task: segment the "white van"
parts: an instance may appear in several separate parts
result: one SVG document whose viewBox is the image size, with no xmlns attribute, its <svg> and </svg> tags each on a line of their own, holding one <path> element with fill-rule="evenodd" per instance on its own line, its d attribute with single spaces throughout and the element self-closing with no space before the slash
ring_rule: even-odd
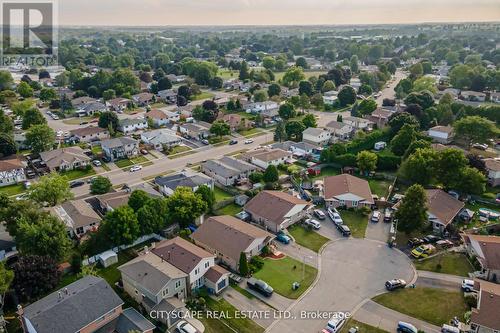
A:
<svg viewBox="0 0 500 333">
<path fill-rule="evenodd" d="M 344 316 L 340 316 L 336 314 L 328 321 L 326 328 L 328 332 L 334 333 L 339 332 L 343 325 L 345 324 L 346 320 Z"/>
<path fill-rule="evenodd" d="M 462 281 L 461 288 L 466 292 L 472 292 L 474 289 L 474 281 L 469 279 L 463 279 Z"/>
<path fill-rule="evenodd" d="M 442 333 L 460 333 L 460 329 L 454 326 L 449 325 L 445 324 L 443 324 L 441 330 Z"/>
</svg>

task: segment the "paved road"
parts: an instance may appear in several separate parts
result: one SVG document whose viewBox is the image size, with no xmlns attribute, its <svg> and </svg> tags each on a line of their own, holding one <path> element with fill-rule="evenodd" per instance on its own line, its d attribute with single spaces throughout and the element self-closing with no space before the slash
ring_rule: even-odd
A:
<svg viewBox="0 0 500 333">
<path fill-rule="evenodd" d="M 230 287 L 225 290 L 223 294 L 223 298 L 230 303 L 240 311 L 254 311 L 258 313 L 262 312 L 270 315 L 270 317 L 266 318 L 266 315 L 251 317 L 256 323 L 265 328 L 272 324 L 274 320 L 272 314 L 275 310 L 261 301 L 257 298 L 250 299 L 242 294 L 236 290 Z"/>
<path fill-rule="evenodd" d="M 400 313 L 393 310 L 389 309 L 370 300 L 368 300 L 354 315 L 354 319 L 389 332 L 394 332 L 399 321 L 407 322 L 413 324 L 418 329 L 428 333 L 436 333 L 440 332 L 440 327 L 428 323 Z"/>
<path fill-rule="evenodd" d="M 387 223 L 383 222 L 383 216 L 381 216 L 381 218 L 379 222 L 378 223 L 374 223 L 370 221 L 369 220 L 365 234 L 366 238 L 383 242 L 387 242 L 389 235 L 391 224 L 392 223 Z"/>
<path fill-rule="evenodd" d="M 313 319 L 303 318 L 303 314 L 334 312 L 351 312 L 361 302 L 372 297 L 377 294 L 384 291 L 384 282 L 392 278 L 399 277 L 409 281 L 413 279 L 414 271 L 408 258 L 397 251 L 390 249 L 384 244 L 370 240 L 349 238 L 338 240 L 329 244 L 324 250 L 321 257 L 321 272 L 316 284 L 307 294 L 292 305 L 289 309 L 296 318 L 278 320 L 268 328 L 267 332 L 318 332 L 324 327 L 328 319 Z"/>
<path fill-rule="evenodd" d="M 144 182 L 144 178 L 148 178 L 171 171 L 179 171 L 185 168 L 187 163 L 198 163 L 205 160 L 219 158 L 227 154 L 230 154 L 245 149 L 251 149 L 259 146 L 272 140 L 272 133 L 267 133 L 264 135 L 253 138 L 254 142 L 251 144 L 245 145 L 241 139 L 236 145 L 225 145 L 217 147 L 212 147 L 206 146 L 199 149 L 194 153 L 175 159 L 170 159 L 167 157 L 163 157 L 153 160 L 153 164 L 145 167 L 140 171 L 133 173 L 119 169 L 100 174 L 109 178 L 114 185 L 127 184 L 130 186 L 136 185 Z M 76 197 L 86 195 L 89 191 L 89 185 L 85 185 L 72 190 Z"/>
<path fill-rule="evenodd" d="M 418 278 L 416 282 L 416 286 L 433 288 L 446 289 L 452 291 L 461 291 L 461 283 L 464 277 L 453 275 L 437 273 L 418 270 Z"/>
<path fill-rule="evenodd" d="M 378 106 L 382 106 L 383 99 L 389 98 L 390 99 L 394 99 L 395 97 L 395 93 L 394 88 L 398 85 L 399 81 L 406 77 L 406 74 L 404 73 L 399 69 L 398 69 L 393 77 L 393 80 L 389 83 L 387 87 L 380 91 L 381 95 L 376 99 Z"/>
</svg>

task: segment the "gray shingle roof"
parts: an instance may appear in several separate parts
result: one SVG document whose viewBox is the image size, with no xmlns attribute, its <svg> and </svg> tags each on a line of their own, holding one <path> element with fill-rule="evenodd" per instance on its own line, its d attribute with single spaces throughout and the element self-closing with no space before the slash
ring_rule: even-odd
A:
<svg viewBox="0 0 500 333">
<path fill-rule="evenodd" d="M 185 187 L 194 188 L 194 187 L 210 183 L 212 181 L 211 178 L 206 176 L 202 174 L 187 175 L 180 173 L 176 174 L 170 175 L 167 176 L 155 178 L 155 183 L 161 186 L 165 186 L 173 190 L 174 190 L 178 187 Z"/>
<path fill-rule="evenodd" d="M 136 144 L 139 142 L 138 141 L 128 137 L 118 137 L 120 138 L 115 138 L 102 141 L 101 144 L 102 148 L 115 148 L 123 146 L 130 144 Z"/>
<path fill-rule="evenodd" d="M 213 172 L 221 177 L 227 178 L 241 174 L 250 171 L 256 170 L 255 166 L 251 164 L 237 159 L 232 157 L 224 157 L 218 160 L 209 160 L 202 164 L 202 168 L 206 168 Z"/>
</svg>

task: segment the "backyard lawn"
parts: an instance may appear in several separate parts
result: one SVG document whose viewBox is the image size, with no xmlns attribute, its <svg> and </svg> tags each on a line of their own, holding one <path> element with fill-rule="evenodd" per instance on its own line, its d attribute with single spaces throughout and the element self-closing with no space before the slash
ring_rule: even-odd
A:
<svg viewBox="0 0 500 333">
<path fill-rule="evenodd" d="M 94 175 L 96 174 L 95 170 L 92 168 L 88 169 L 78 169 L 65 171 L 61 172 L 61 175 L 63 175 L 67 177 L 70 181 Z"/>
<path fill-rule="evenodd" d="M 364 238 L 366 229 L 368 224 L 368 216 L 363 215 L 359 212 L 353 211 L 340 210 L 339 212 L 342 218 L 344 223 L 350 228 L 352 236 L 356 238 Z"/>
<path fill-rule="evenodd" d="M 211 93 L 207 92 L 201 92 L 200 94 L 194 95 L 192 96 L 191 100 L 195 101 L 196 100 L 200 100 L 213 98 L 215 96 Z"/>
<path fill-rule="evenodd" d="M 380 180 L 370 179 L 368 180 L 370 188 L 373 194 L 375 194 L 380 197 L 387 197 L 389 186 L 393 183 L 389 180 Z"/>
<path fill-rule="evenodd" d="M 214 191 L 215 199 L 216 202 L 220 202 L 230 198 L 233 197 L 231 194 L 217 187 L 214 187 Z"/>
<path fill-rule="evenodd" d="M 340 168 L 335 167 L 331 166 L 327 166 L 327 167 L 322 168 L 319 176 L 312 177 L 312 180 L 315 180 L 322 179 L 329 176 L 339 175 L 340 173 Z"/>
<path fill-rule="evenodd" d="M 238 78 L 239 74 L 239 71 L 226 69 L 221 69 L 220 71 L 219 69 L 217 76 L 221 77 L 223 79 Z"/>
<path fill-rule="evenodd" d="M 469 272 L 475 271 L 474 269 L 464 254 L 456 253 L 446 253 L 421 261 L 416 261 L 415 266 L 418 270 L 422 270 L 455 275 L 467 277 Z M 440 269 L 438 265 L 441 265 Z"/>
<path fill-rule="evenodd" d="M 444 291 L 436 288 L 418 288 L 414 289 L 402 289 L 377 296 L 372 300 L 391 309 L 428 322 L 438 326 L 449 322 L 449 320 L 456 316 L 460 319 L 463 319 L 464 312 L 468 311 L 463 295 L 459 292 Z"/>
<path fill-rule="evenodd" d="M 307 228 L 300 225 L 296 225 L 289 228 L 288 230 L 295 240 L 297 244 L 310 249 L 316 252 L 318 252 L 323 245 L 329 241 L 329 239 L 312 230 L 307 229 Z"/>
<path fill-rule="evenodd" d="M 340 331 L 340 333 L 348 333 L 349 329 L 352 327 L 356 327 L 360 330 L 356 331 L 359 333 L 385 333 L 386 331 L 376 327 L 363 323 L 351 318 L 347 322 L 344 326 Z"/>
<path fill-rule="evenodd" d="M 228 205 L 227 205 L 215 211 L 215 214 L 218 215 L 228 215 L 233 216 L 242 211 L 242 207 L 239 206 L 233 203 Z"/>
<path fill-rule="evenodd" d="M 14 184 L 12 185 L 0 187 L 0 193 L 3 193 L 9 196 L 17 195 L 23 193 L 25 190 L 25 188 L 23 184 Z"/>
<path fill-rule="evenodd" d="M 270 259 L 265 259 L 263 268 L 253 275 L 255 278 L 263 280 L 273 287 L 274 291 L 281 295 L 291 299 L 297 299 L 313 282 L 317 274 L 317 269 L 309 265 L 305 264 L 305 270 L 303 262 L 294 259 L 290 257 L 286 257 L 278 260 Z M 300 287 L 296 290 L 292 290 L 292 286 L 293 282 L 300 282 Z M 303 272 L 305 272 L 304 279 L 303 278 Z"/>
</svg>

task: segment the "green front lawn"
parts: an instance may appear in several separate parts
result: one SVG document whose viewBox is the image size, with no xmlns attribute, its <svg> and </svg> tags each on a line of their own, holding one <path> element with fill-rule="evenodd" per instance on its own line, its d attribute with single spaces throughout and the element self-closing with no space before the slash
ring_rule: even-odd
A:
<svg viewBox="0 0 500 333">
<path fill-rule="evenodd" d="M 357 327 L 358 329 L 358 333 L 387 333 L 387 332 L 379 328 L 360 322 L 352 318 L 347 321 L 347 322 L 344 326 L 340 331 L 340 333 L 348 333 L 349 329 L 352 327 Z"/>
<path fill-rule="evenodd" d="M 217 76 L 221 77 L 223 79 L 238 78 L 239 76 L 239 71 L 227 69 L 220 69 L 217 74 Z"/>
<path fill-rule="evenodd" d="M 228 205 L 227 205 L 215 211 L 215 214 L 218 215 L 228 215 L 233 216 L 242 211 L 243 210 L 242 207 L 239 206 L 233 203 Z"/>
<path fill-rule="evenodd" d="M 4 186 L 0 187 L 0 193 L 3 193 L 9 196 L 17 195 L 23 193 L 25 190 L 25 188 L 23 184 L 14 184 L 12 185 Z"/>
<path fill-rule="evenodd" d="M 129 167 L 136 164 L 141 164 L 148 163 L 153 164 L 147 158 L 141 155 L 140 155 L 130 159 L 124 159 L 118 160 L 114 162 L 117 167 L 122 169 L 125 168 Z"/>
<path fill-rule="evenodd" d="M 418 288 L 414 289 L 402 289 L 377 296 L 373 299 L 377 303 L 394 310 L 439 326 L 446 323 L 455 316 L 462 320 L 464 313 L 468 310 L 462 293 L 458 292 L 445 291 L 437 288 Z"/>
<path fill-rule="evenodd" d="M 166 151 L 167 155 L 172 155 L 188 151 L 193 150 L 189 147 L 184 145 L 181 145 L 173 147 L 170 150 Z"/>
<path fill-rule="evenodd" d="M 301 225 L 294 225 L 288 229 L 289 233 L 294 237 L 296 243 L 302 246 L 310 249 L 316 252 L 319 252 L 320 248 L 326 243 L 330 240 L 316 232 L 305 227 Z"/>
<path fill-rule="evenodd" d="M 317 269 L 309 265 L 305 264 L 305 271 L 303 262 L 297 260 L 290 257 L 286 257 L 278 260 L 269 259 L 265 259 L 263 268 L 253 275 L 255 278 L 263 280 L 273 287 L 274 291 L 283 296 L 292 299 L 297 299 L 313 282 L 317 274 Z M 292 282 L 300 282 L 300 287 L 296 290 L 292 290 Z M 305 272 L 304 279 L 303 278 L 303 272 Z"/>
<path fill-rule="evenodd" d="M 228 302 L 222 298 L 217 300 L 205 295 L 203 295 L 206 302 L 207 309 L 215 313 L 219 313 L 221 318 L 220 319 L 214 318 L 207 318 L 207 316 L 203 316 L 202 318 L 197 318 L 205 325 L 205 333 L 232 333 L 236 332 L 241 333 L 257 333 L 264 332 L 264 328 L 248 318 L 244 318 L 236 313 L 238 310 Z"/>
<path fill-rule="evenodd" d="M 103 148 L 99 145 L 94 145 L 91 149 L 92 153 L 95 155 L 97 155 L 103 152 L 102 149 Z"/>
<path fill-rule="evenodd" d="M 444 254 L 420 261 L 416 261 L 415 264 L 416 269 L 440 273 L 449 274 L 467 277 L 469 272 L 475 271 L 474 269 L 464 254 L 456 253 L 444 253 Z"/>
<path fill-rule="evenodd" d="M 117 160 L 114 162 L 115 164 L 118 168 L 124 168 L 129 167 L 133 165 L 133 162 L 131 160 L 127 159 L 120 159 L 122 160 Z"/>
<path fill-rule="evenodd" d="M 214 97 L 214 94 L 207 92 L 201 92 L 201 93 L 197 95 L 193 95 L 191 98 L 192 102 L 193 101 L 197 100 L 210 99 Z"/>
<path fill-rule="evenodd" d="M 228 199 L 234 197 L 231 194 L 217 187 L 214 187 L 214 191 L 215 199 L 216 202 L 220 202 Z"/>
<path fill-rule="evenodd" d="M 63 175 L 67 177 L 70 181 L 77 179 L 78 179 L 91 176 L 96 174 L 95 170 L 92 168 L 88 169 L 78 169 L 65 171 L 61 172 L 61 175 Z"/>
<path fill-rule="evenodd" d="M 140 155 L 131 159 L 129 160 L 134 164 L 138 164 L 147 163 L 149 160 L 144 156 Z"/>
<path fill-rule="evenodd" d="M 250 128 L 250 129 L 238 131 L 239 134 L 243 136 L 250 136 L 256 134 L 262 133 L 262 131 L 260 129 L 256 128 Z"/>
<path fill-rule="evenodd" d="M 352 236 L 356 238 L 364 238 L 366 229 L 368 224 L 368 216 L 363 215 L 356 211 L 352 211 L 340 210 L 339 212 L 342 218 L 344 223 L 350 228 Z"/>
</svg>

